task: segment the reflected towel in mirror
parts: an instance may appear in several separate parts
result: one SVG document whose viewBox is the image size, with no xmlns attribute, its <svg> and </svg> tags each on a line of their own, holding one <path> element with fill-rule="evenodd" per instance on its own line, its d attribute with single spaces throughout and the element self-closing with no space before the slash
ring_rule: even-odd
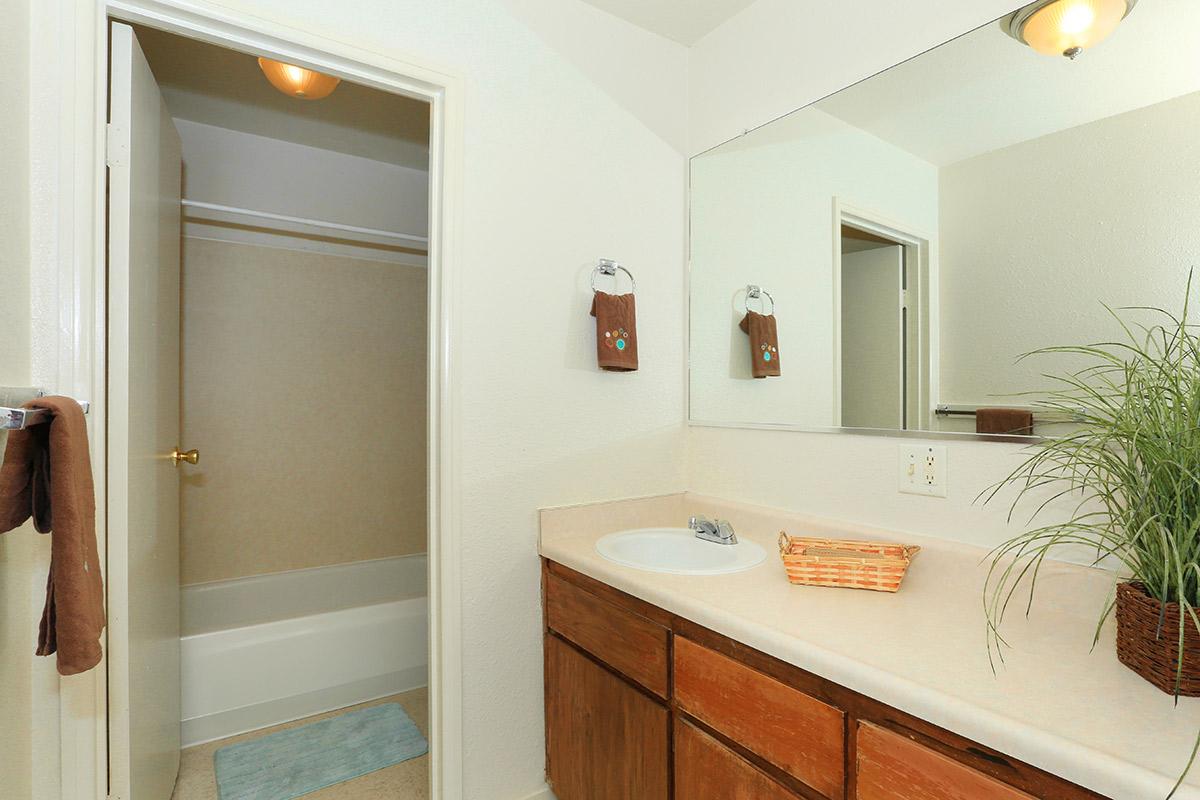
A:
<svg viewBox="0 0 1200 800">
<path fill-rule="evenodd" d="M 781 375 L 776 318 L 773 314 L 763 315 L 753 311 L 748 311 L 739 324 L 740 329 L 749 335 L 753 378 L 762 378 Z"/>
</svg>

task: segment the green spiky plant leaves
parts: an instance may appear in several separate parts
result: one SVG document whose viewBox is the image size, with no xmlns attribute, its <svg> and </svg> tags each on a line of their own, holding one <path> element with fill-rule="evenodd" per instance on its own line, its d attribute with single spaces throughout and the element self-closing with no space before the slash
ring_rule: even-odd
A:
<svg viewBox="0 0 1200 800">
<path fill-rule="evenodd" d="M 993 550 L 985 593 L 989 656 L 1002 658 L 1005 644 L 999 629 L 1019 587 L 1028 583 L 1027 614 L 1031 606 L 1038 573 L 1045 559 L 1061 546 L 1086 547 L 1097 565 L 1116 566 L 1163 604 L 1178 603 L 1181 610 L 1178 630 L 1157 632 L 1178 642 L 1176 701 L 1183 662 L 1185 625 L 1200 626 L 1200 334 L 1188 321 L 1187 301 L 1180 316 L 1159 308 L 1106 308 L 1124 334 L 1118 340 L 1088 345 L 1043 348 L 1021 357 L 1064 356 L 1083 366 L 1061 375 L 1044 375 L 1051 383 L 1049 392 L 1039 392 L 1033 404 L 1039 417 L 1065 421 L 1064 432 L 1035 443 L 1019 468 L 980 495 L 985 502 L 994 500 L 1003 489 L 1017 490 L 1009 512 L 1010 521 L 1021 504 L 1032 504 L 1031 522 L 1050 506 L 1066 502 L 1072 510 L 1066 520 L 1034 527 Z M 1111 596 L 1101 612 L 1093 643 L 1116 605 Z M 1200 745 L 1199 737 L 1183 774 L 1190 769 Z"/>
</svg>

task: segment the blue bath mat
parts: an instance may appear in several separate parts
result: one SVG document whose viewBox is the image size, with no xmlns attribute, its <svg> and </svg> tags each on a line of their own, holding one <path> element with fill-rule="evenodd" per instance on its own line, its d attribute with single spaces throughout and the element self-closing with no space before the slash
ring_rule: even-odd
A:
<svg viewBox="0 0 1200 800">
<path fill-rule="evenodd" d="M 423 755 L 428 751 L 428 743 L 398 703 L 390 703 L 355 711 L 219 749 L 214 755 L 216 778 L 220 800 L 290 800 L 320 789 Z"/>
</svg>

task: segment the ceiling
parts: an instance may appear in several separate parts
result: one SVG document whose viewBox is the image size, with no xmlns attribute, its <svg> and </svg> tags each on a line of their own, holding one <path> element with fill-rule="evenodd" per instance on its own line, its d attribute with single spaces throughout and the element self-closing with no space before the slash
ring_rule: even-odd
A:
<svg viewBox="0 0 1200 800">
<path fill-rule="evenodd" d="M 135 32 L 173 117 L 423 170 L 428 167 L 429 106 L 424 102 L 343 81 L 329 97 L 315 102 L 290 98 L 273 88 L 259 69 L 256 57 L 139 25 Z"/>
<path fill-rule="evenodd" d="M 936 165 L 941 166 L 1044 135 L 1171 99 L 1200 89 L 1200 4 L 1193 0 L 1142 0 L 1109 40 L 1073 61 L 1040 55 L 1006 35 L 994 22 L 819 102 L 816 107 Z"/>
<path fill-rule="evenodd" d="M 745 8 L 753 4 L 754 0 L 585 0 L 588 4 L 606 11 L 635 25 L 685 45 L 690 46 Z"/>
</svg>

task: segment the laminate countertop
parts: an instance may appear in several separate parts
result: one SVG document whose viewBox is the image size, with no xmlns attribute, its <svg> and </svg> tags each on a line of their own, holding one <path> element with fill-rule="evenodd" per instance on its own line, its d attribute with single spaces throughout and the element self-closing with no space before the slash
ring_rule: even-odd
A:
<svg viewBox="0 0 1200 800">
<path fill-rule="evenodd" d="M 1009 644 L 994 671 L 989 661 L 983 605 L 986 551 L 970 545 L 871 528 L 686 493 L 541 510 L 539 550 L 540 555 L 791 664 L 1116 800 L 1157 800 L 1165 798 L 1187 762 L 1200 729 L 1200 698 L 1182 698 L 1179 704 L 1120 664 L 1115 654 L 1115 622 L 1106 623 L 1093 649 L 1095 626 L 1114 584 L 1113 573 L 1062 562 L 1044 564 L 1031 614 L 1025 617 L 1023 593 L 1001 629 Z M 717 576 L 690 576 L 655 573 L 619 565 L 598 555 L 594 543 L 606 533 L 642 527 L 685 527 L 691 513 L 731 520 L 740 540 L 753 540 L 768 550 L 766 561 L 747 571 Z M 894 540 L 921 546 L 898 594 L 790 585 L 780 562 L 776 541 L 780 529 L 792 534 Z M 1195 768 L 1175 795 L 1178 800 L 1200 800 L 1200 769 Z"/>
</svg>

